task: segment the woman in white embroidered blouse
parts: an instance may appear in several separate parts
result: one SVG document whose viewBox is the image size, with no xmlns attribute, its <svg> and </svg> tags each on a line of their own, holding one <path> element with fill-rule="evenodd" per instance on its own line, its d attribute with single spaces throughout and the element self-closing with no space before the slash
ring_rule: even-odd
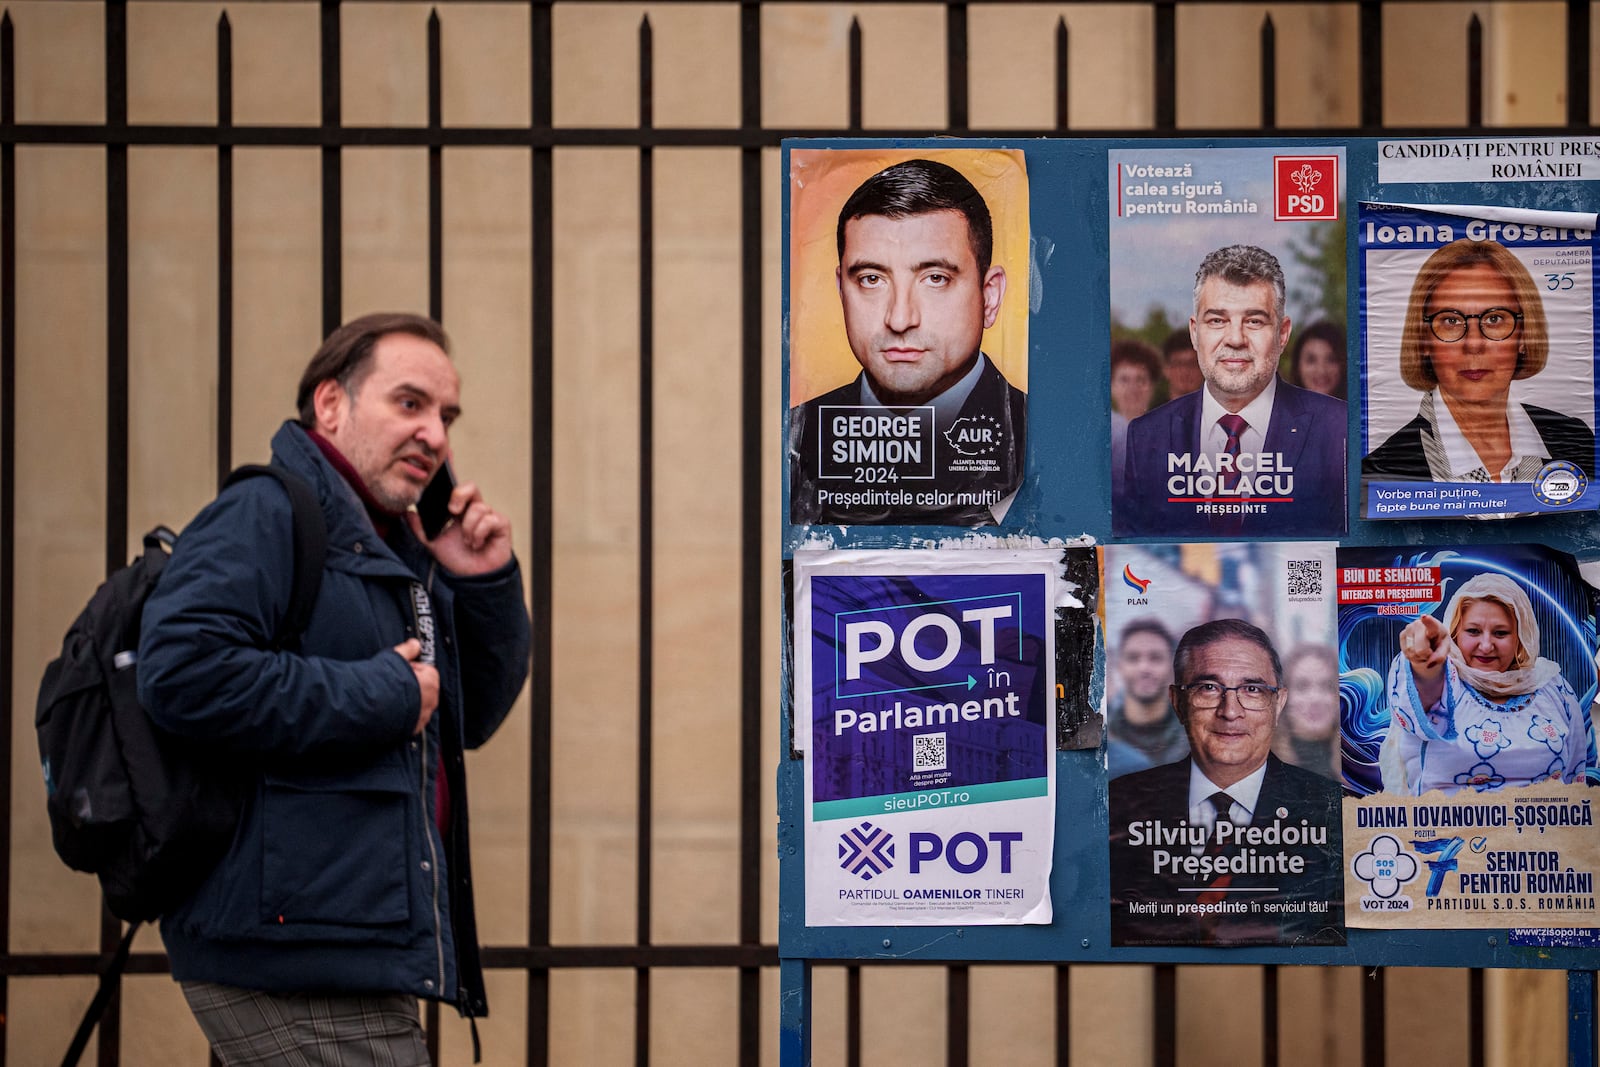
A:
<svg viewBox="0 0 1600 1067">
<path fill-rule="evenodd" d="M 1442 620 L 1425 613 L 1401 632 L 1400 649 L 1389 670 L 1387 692 L 1391 721 L 1379 758 L 1385 792 L 1420 795 L 1436 788 L 1450 793 L 1467 786 L 1481 792 L 1545 781 L 1570 782 L 1582 774 L 1588 764 L 1587 718 L 1555 661 L 1539 657 L 1539 630 L 1528 596 L 1517 583 L 1501 574 L 1481 573 L 1460 586 L 1448 604 Z"/>
</svg>

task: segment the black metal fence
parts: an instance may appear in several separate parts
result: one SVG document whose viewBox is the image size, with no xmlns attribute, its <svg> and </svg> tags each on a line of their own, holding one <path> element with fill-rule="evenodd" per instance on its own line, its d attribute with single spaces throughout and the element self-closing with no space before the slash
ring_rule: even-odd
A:
<svg viewBox="0 0 1600 1067">
<path fill-rule="evenodd" d="M 428 305 L 433 316 L 448 319 L 443 266 L 443 157 L 452 148 L 490 147 L 525 150 L 531 158 L 531 483 L 531 511 L 515 519 L 531 532 L 530 572 L 534 629 L 529 770 L 527 943 L 486 945 L 485 965 L 526 974 L 526 1063 L 549 1062 L 550 976 L 565 968 L 615 968 L 635 975 L 634 1059 L 649 1060 L 652 975 L 661 967 L 723 968 L 737 975 L 737 1059 L 746 1064 L 773 1057 L 760 1036 L 777 1009 L 761 996 L 761 973 L 777 965 L 776 946 L 762 941 L 762 914 L 777 890 L 761 875 L 762 803 L 771 756 L 762 749 L 763 650 L 776 632 L 775 620 L 763 617 L 762 517 L 772 498 L 762 432 L 777 416 L 763 405 L 763 293 L 777 281 L 762 270 L 762 234 L 778 223 L 762 211 L 762 152 L 790 136 L 831 136 L 863 130 L 862 27 L 850 29 L 848 112 L 831 128 L 778 129 L 763 122 L 763 12 L 788 5 L 760 0 L 725 0 L 738 16 L 738 124 L 724 127 L 660 127 L 654 123 L 654 46 L 649 17 L 638 28 L 638 72 L 638 124 L 626 128 L 557 126 L 553 121 L 553 14 L 561 2 L 528 0 L 531 119 L 522 127 L 446 125 L 443 121 L 438 14 L 427 22 L 427 122 L 413 127 L 346 124 L 341 113 L 341 2 L 320 0 L 320 121 L 314 125 L 253 125 L 234 122 L 232 33 L 227 13 L 216 24 L 216 123 L 166 125 L 129 122 L 127 0 L 104 0 L 104 120 L 90 123 L 17 122 L 16 52 L 37 43 L 18 39 L 9 13 L 0 22 L 0 675 L 0 909 L 0 1035 L 7 1024 L 10 977 L 91 975 L 101 966 L 120 935 L 115 920 L 102 916 L 101 953 L 12 953 L 10 900 L 19 889 L 12 863 L 12 768 L 31 764 L 31 753 L 13 753 L 14 675 L 16 456 L 17 370 L 17 146 L 73 145 L 103 148 L 105 161 L 106 313 L 105 567 L 126 563 L 129 508 L 129 148 L 198 147 L 216 152 L 218 479 L 231 468 L 234 330 L 234 153 L 244 147 L 316 148 L 321 155 L 322 325 L 329 331 L 342 320 L 342 151 L 354 147 L 425 147 L 428 155 Z M 639 270 L 638 705 L 637 939 L 633 944 L 551 944 L 551 637 L 563 621 L 553 615 L 552 578 L 554 343 L 552 154 L 565 147 L 626 147 L 638 151 Z M 739 799 L 737 940 L 712 945 L 654 944 L 651 939 L 654 528 L 654 152 L 661 148 L 732 148 L 739 151 L 742 309 L 736 365 L 716 369 L 740 380 L 739 558 L 735 561 L 739 600 Z M 998 136 L 1068 135 L 1069 1 L 1055 31 L 1055 129 L 974 129 L 969 118 L 969 21 L 982 3 L 944 2 L 947 125 L 942 128 L 879 132 Z M 1204 5 L 1143 0 L 1127 5 L 1152 11 L 1153 120 L 1148 127 L 1095 134 L 1135 137 L 1178 133 L 1177 63 L 1179 9 Z M 1325 132 L 1369 136 L 1384 133 L 1384 3 L 1324 4 L 1355 11 L 1359 28 L 1359 125 Z M 1549 58 L 1566 64 L 1565 129 L 1586 128 L 1590 121 L 1591 3 L 1567 2 L 1565 39 Z M 1257 44 L 1262 84 L 1259 125 L 1239 130 L 1182 130 L 1188 133 L 1254 133 L 1278 127 L 1276 32 L 1270 15 L 1262 20 Z M 947 1063 L 968 1062 L 969 967 L 947 967 Z M 1177 996 L 1174 968 L 1157 967 L 1152 1025 L 1157 1063 L 1175 1063 Z M 1469 56 L 1465 132 L 1483 128 L 1482 26 L 1475 15 L 1464 26 Z M 1382 972 L 1363 983 L 1363 1060 L 1384 1062 Z M 845 965 L 847 1060 L 861 1063 L 861 965 Z M 1261 1056 L 1267 1065 L 1279 1061 L 1277 973 L 1265 968 Z M 1059 1061 L 1068 1058 L 1071 971 L 1056 968 L 1056 1038 Z M 1475 975 L 1463 1016 L 1473 1021 L 1472 1062 L 1482 1062 L 1482 981 Z M 119 1016 L 115 1002 L 102 1024 L 99 1063 L 119 1063 Z M 136 953 L 129 971 L 161 974 L 166 960 L 158 953 Z M 437 1048 L 437 1009 L 429 1011 L 430 1034 Z"/>
</svg>

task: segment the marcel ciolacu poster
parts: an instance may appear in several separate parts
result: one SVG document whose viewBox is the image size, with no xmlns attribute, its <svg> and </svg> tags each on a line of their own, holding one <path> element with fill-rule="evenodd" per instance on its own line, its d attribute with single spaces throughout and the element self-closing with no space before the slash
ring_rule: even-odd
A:
<svg viewBox="0 0 1600 1067">
<path fill-rule="evenodd" d="M 1592 711 L 1596 691 L 1595 632 L 1588 591 L 1571 557 L 1541 545 L 1480 545 L 1468 547 L 1342 548 L 1338 552 L 1342 681 L 1347 921 L 1352 926 L 1383 928 L 1512 928 L 1514 942 L 1550 943 L 1536 931 L 1600 926 L 1595 890 L 1600 854 L 1591 784 L 1597 780 Z"/>
<path fill-rule="evenodd" d="M 1164 544 L 1105 547 L 1110 907 L 1111 938 L 1114 945 L 1340 945 L 1345 943 L 1342 894 L 1340 796 L 1333 755 L 1338 723 L 1332 542 Z"/>
<path fill-rule="evenodd" d="M 1362 515 L 1368 519 L 1484 518 L 1600 508 L 1596 489 L 1593 216 L 1487 207 L 1440 208 L 1361 203 L 1359 216 L 1363 366 Z"/>
<path fill-rule="evenodd" d="M 1345 159 L 1342 146 L 1195 147 L 1115 149 L 1108 152 L 1112 522 L 1114 535 L 1175 539 L 1342 535 L 1346 530 L 1347 347 L 1344 327 Z"/>
<path fill-rule="evenodd" d="M 806 924 L 814 926 L 1049 923 L 1052 913 L 1048 887 L 1054 834 L 1054 604 L 1061 553 L 1035 550 L 796 552 L 796 747 L 803 747 L 806 761 Z"/>
</svg>

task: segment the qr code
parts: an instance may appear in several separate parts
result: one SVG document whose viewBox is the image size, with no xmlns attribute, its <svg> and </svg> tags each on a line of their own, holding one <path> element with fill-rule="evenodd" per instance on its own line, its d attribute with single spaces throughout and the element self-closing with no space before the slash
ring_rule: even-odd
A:
<svg viewBox="0 0 1600 1067">
<path fill-rule="evenodd" d="M 932 733 L 913 736 L 913 772 L 946 770 L 947 763 L 946 733 Z"/>
<path fill-rule="evenodd" d="M 1322 560 L 1292 561 L 1287 561 L 1287 592 L 1290 597 L 1319 597 L 1323 596 L 1322 573 Z"/>
</svg>

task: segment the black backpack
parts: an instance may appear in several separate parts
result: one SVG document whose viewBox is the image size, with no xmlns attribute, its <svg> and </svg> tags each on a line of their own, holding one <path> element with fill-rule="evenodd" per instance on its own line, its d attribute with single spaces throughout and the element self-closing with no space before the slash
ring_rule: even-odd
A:
<svg viewBox="0 0 1600 1067">
<path fill-rule="evenodd" d="M 68 866 L 98 875 L 110 912 L 128 922 L 155 919 L 182 902 L 212 870 L 231 842 L 242 809 L 239 769 L 156 727 L 137 701 L 136 660 L 143 606 L 159 580 L 175 537 L 166 527 L 158 527 L 144 537 L 144 553 L 107 578 L 66 633 L 61 655 L 46 668 L 39 692 L 36 725 L 54 847 Z M 326 526 L 314 490 L 302 479 L 281 468 L 253 465 L 234 470 L 224 486 L 255 476 L 272 476 L 285 488 L 293 505 L 295 570 L 290 609 L 273 647 L 294 647 L 309 621 L 327 552 Z"/>
<path fill-rule="evenodd" d="M 68 866 L 98 875 L 110 912 L 131 924 L 101 972 L 99 987 L 62 1062 L 66 1067 L 77 1063 L 116 989 L 138 928 L 182 903 L 221 859 L 231 842 L 243 805 L 238 770 L 155 726 L 137 700 L 136 661 L 144 603 L 158 583 L 176 536 L 160 525 L 144 537 L 144 553 L 107 578 L 66 633 L 61 654 L 45 668 L 35 720 L 54 845 Z M 281 468 L 249 464 L 232 471 L 223 488 L 253 476 L 272 476 L 284 487 L 292 504 L 295 570 L 289 611 L 273 646 L 294 648 L 306 628 L 318 593 L 328 545 L 325 522 L 314 491 L 303 479 Z"/>
</svg>

